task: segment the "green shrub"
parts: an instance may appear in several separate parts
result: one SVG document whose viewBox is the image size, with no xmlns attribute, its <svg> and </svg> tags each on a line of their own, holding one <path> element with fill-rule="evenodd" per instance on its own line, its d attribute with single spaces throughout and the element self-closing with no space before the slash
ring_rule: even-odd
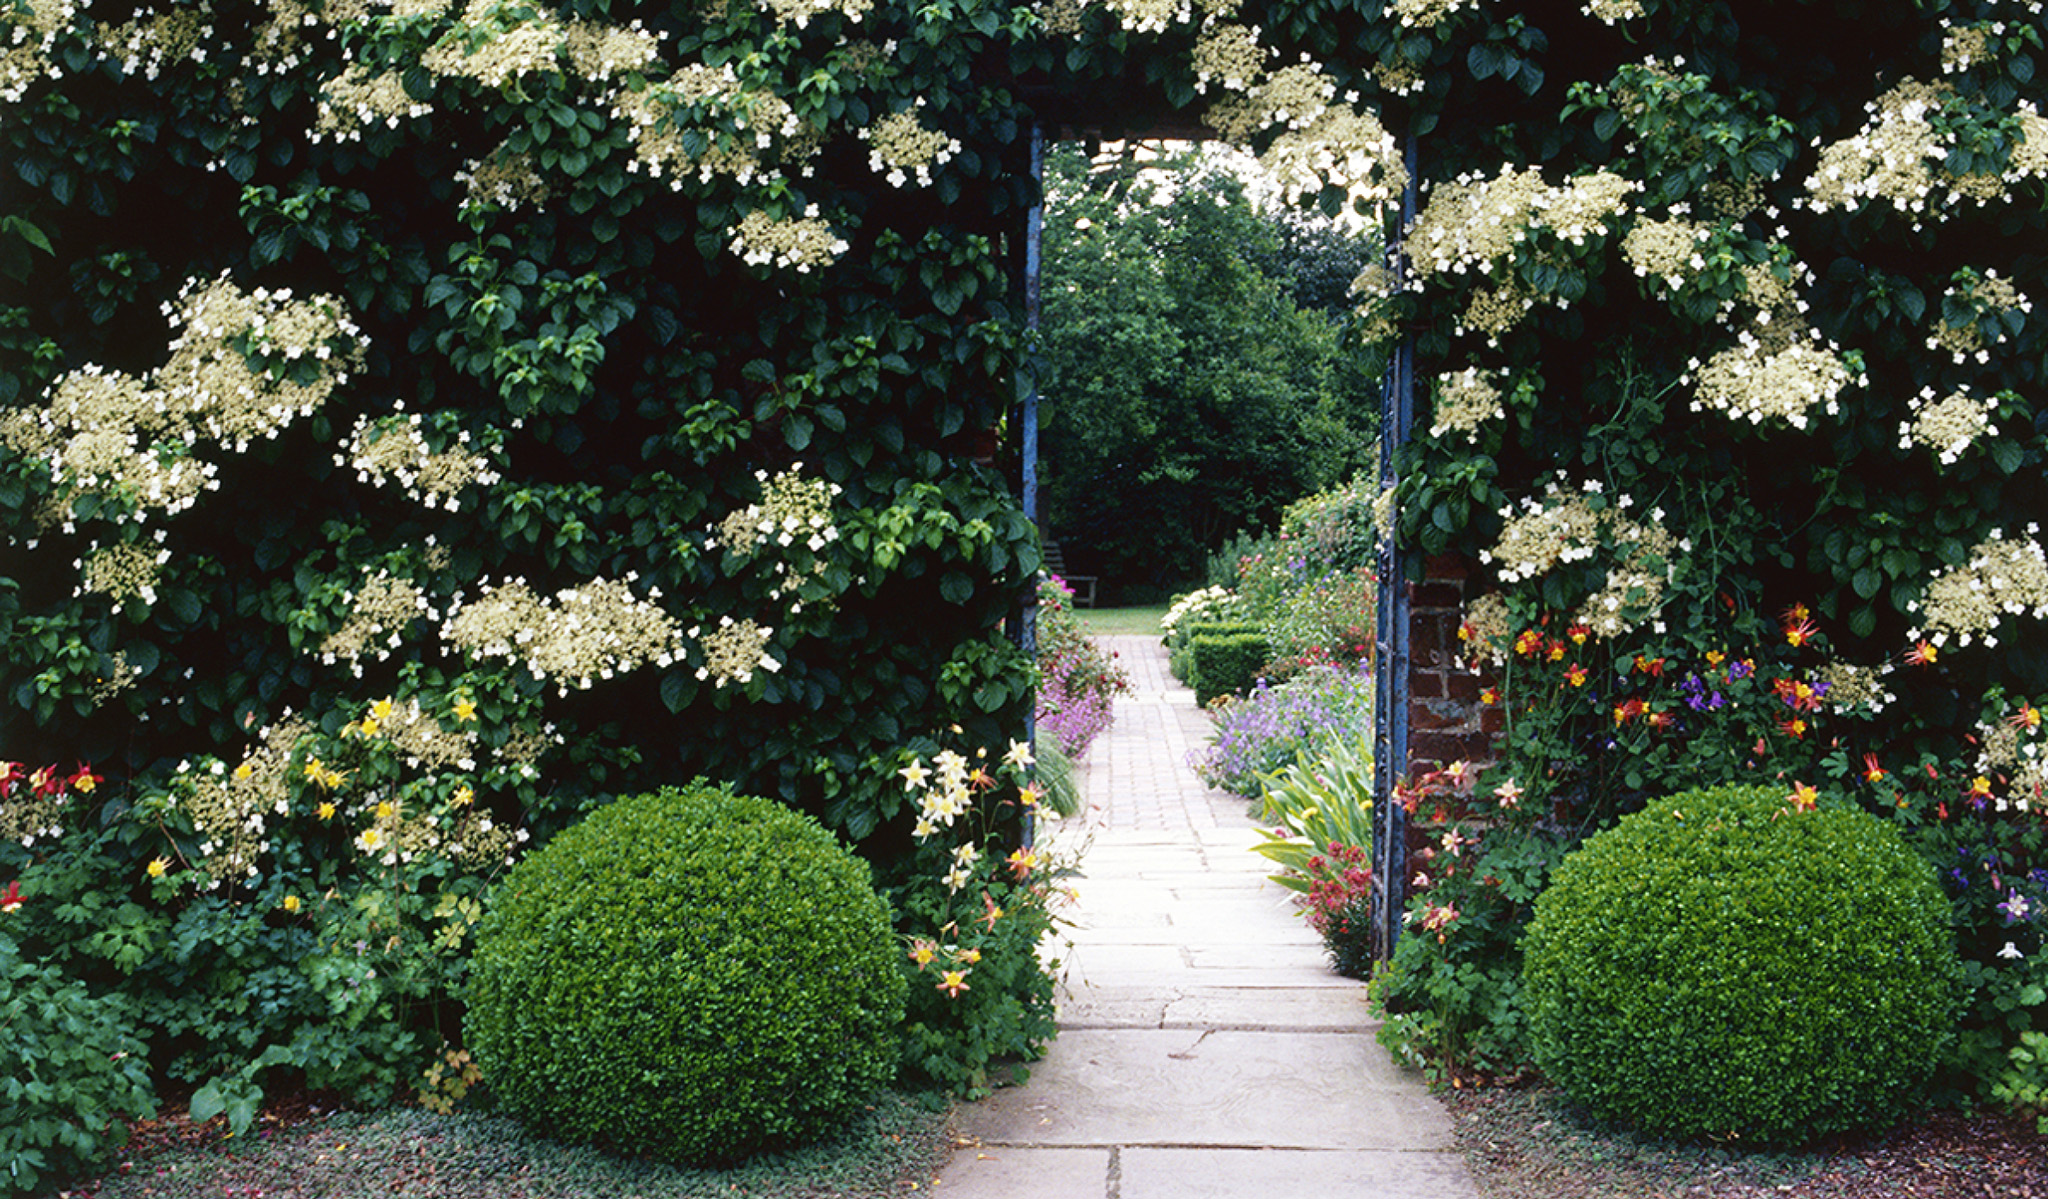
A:
<svg viewBox="0 0 2048 1199">
<path fill-rule="evenodd" d="M 1953 1024 L 1957 968 L 1945 903 L 1928 865 L 1907 849 L 1893 830 L 1859 809 L 1797 807 L 1782 789 L 1728 787 L 1685 792 L 1653 803 L 1590 840 L 1560 864 L 1524 937 L 1524 994 L 1534 1058 L 1547 1075 L 1594 1113 L 1664 1135 L 1734 1137 L 1753 1142 L 1796 1143 L 1847 1130 L 1883 1127 L 1905 1113 L 1938 1064 Z"/>
<path fill-rule="evenodd" d="M 1247 631 L 1243 632 L 1206 632 L 1197 634 L 1189 643 L 1194 678 L 1190 681 L 1199 704 L 1206 705 L 1219 695 L 1246 695 L 1258 679 L 1270 655 L 1270 643 L 1264 632 Z"/>
<path fill-rule="evenodd" d="M 1169 672 L 1189 688 L 1200 689 L 1198 670 L 1193 651 L 1193 641 L 1198 636 L 1249 634 L 1262 633 L 1262 625 L 1231 616 L 1213 615 L 1199 612 L 1195 616 L 1175 623 L 1165 624 L 1165 644 L 1169 654 Z"/>
<path fill-rule="evenodd" d="M 154 1116 L 155 1104 L 146 1069 L 146 1049 L 132 1028 L 132 1010 L 119 996 L 94 999 L 83 984 L 46 965 L 23 961 L 12 939 L 0 933 L 0 1194 L 42 1193 L 63 1176 L 91 1167 L 126 1139 L 126 1119 Z"/>
<path fill-rule="evenodd" d="M 515 1114 L 559 1137 L 687 1164 L 723 1161 L 805 1141 L 890 1079 L 904 997 L 886 908 L 872 887 L 868 869 L 813 821 L 768 800 L 734 795 L 701 783 L 618 801 L 595 812 L 517 867 L 498 891 L 479 933 L 468 996 L 467 1036 L 488 1084 Z"/>
</svg>

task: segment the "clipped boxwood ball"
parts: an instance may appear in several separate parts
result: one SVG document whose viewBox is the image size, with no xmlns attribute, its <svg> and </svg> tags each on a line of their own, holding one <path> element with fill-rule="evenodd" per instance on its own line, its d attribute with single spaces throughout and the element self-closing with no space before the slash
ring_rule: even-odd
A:
<svg viewBox="0 0 2048 1199">
<path fill-rule="evenodd" d="M 892 1078 L 904 991 L 886 906 L 873 888 L 868 868 L 814 821 L 771 801 L 699 785 L 619 800 L 593 813 L 517 866 L 497 891 L 478 933 L 467 996 L 466 1038 L 495 1095 L 516 1115 L 550 1136 L 680 1163 L 717 1164 L 808 1140 Z"/>
<path fill-rule="evenodd" d="M 1544 1073 L 1593 1114 L 1663 1135 L 1794 1145 L 1847 1130 L 1888 1127 L 1909 1111 L 1953 1032 L 1958 970 L 1946 903 L 1929 866 L 1877 817 L 1848 808 L 1795 809 L 1783 787 L 1692 790 L 1658 801 L 1589 840 L 1561 863 L 1524 936 L 1524 992 L 1533 1056 Z"/>
</svg>

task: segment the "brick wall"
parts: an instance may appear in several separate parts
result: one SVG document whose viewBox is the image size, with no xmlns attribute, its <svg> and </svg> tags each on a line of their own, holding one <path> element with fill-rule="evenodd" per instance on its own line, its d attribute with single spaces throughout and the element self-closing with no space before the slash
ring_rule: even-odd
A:
<svg viewBox="0 0 2048 1199">
<path fill-rule="evenodd" d="M 1457 638 L 1469 584 L 1476 587 L 1474 563 L 1457 555 L 1440 555 L 1426 560 L 1423 580 L 1408 585 L 1410 594 L 1410 725 L 1406 772 L 1412 777 L 1460 760 L 1492 761 L 1494 739 L 1502 730 L 1504 715 L 1500 709 L 1482 707 L 1479 696 L 1493 681 L 1465 667 L 1464 643 Z"/>
</svg>

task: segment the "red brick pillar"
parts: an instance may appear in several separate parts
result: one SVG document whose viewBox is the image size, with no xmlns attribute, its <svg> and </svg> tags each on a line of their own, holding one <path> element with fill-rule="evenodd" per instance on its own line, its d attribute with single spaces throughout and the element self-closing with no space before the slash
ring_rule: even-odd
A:
<svg viewBox="0 0 2048 1199">
<path fill-rule="evenodd" d="M 1403 773 L 1411 778 L 1459 761 L 1490 762 L 1505 718 L 1499 708 L 1482 705 L 1479 697 L 1492 681 L 1467 667 L 1467 648 L 1457 635 L 1476 572 L 1475 564 L 1462 556 L 1445 554 L 1427 559 L 1422 581 L 1410 584 L 1409 740 Z"/>
</svg>

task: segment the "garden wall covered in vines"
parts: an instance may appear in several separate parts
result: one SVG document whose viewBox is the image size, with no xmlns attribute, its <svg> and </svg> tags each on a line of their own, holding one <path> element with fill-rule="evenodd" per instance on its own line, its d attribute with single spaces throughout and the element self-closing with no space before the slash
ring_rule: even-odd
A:
<svg viewBox="0 0 2048 1199">
<path fill-rule="evenodd" d="M 1013 496 L 1027 339 L 1013 279 L 1030 204 L 1029 129 L 1187 126 L 1255 145 L 1299 203 L 1388 205 L 1420 174 L 1404 262 L 1359 280 L 1378 337 L 1412 340 L 1428 395 L 1382 517 L 1407 546 L 1483 558 L 1500 587 L 1471 629 L 1568 704 L 1517 783 L 1529 806 L 1644 794 L 1719 753 L 1727 770 L 1858 778 L 1830 721 L 1854 722 L 1888 774 L 1973 735 L 2005 756 L 1982 767 L 2004 815 L 2042 781 L 2022 694 L 2048 689 L 2040 424 L 2043 176 L 2037 3 L 1328 2 L 721 0 L 697 5 L 347 0 L 148 5 L 9 0 L 0 6 L 0 279 L 0 755 L 60 767 L 0 784 L 0 863 L 49 901 L 36 935 L 98 981 L 147 969 L 239 994 L 250 979 L 219 976 L 238 912 L 330 948 L 337 933 L 295 923 L 301 904 L 389 866 L 464 878 L 607 794 L 704 775 L 786 799 L 886 859 L 907 843 L 916 813 L 894 769 L 948 725 L 985 747 L 1022 728 L 1031 672 L 999 627 L 1029 594 L 1037 543 Z M 1792 714 L 1721 731 L 1614 681 L 1746 660 L 1753 642 L 1783 657 Z M 476 889 L 449 883 L 414 915 L 462 934 Z M 193 1078 L 218 1070 L 222 1037 L 184 1026 Z M 1588 730 L 1644 748 L 1618 768 Z"/>
</svg>

